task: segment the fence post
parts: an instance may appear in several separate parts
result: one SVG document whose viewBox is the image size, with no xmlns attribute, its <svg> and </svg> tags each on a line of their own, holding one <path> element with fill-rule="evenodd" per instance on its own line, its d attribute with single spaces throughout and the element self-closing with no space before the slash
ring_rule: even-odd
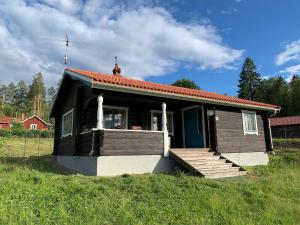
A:
<svg viewBox="0 0 300 225">
<path fill-rule="evenodd" d="M 38 135 L 38 156 L 40 156 L 40 135 Z"/>
<path fill-rule="evenodd" d="M 26 142 L 27 144 L 26 136 L 26 132 L 25 135 L 24 143 L 23 154 L 24 158 L 26 155 Z"/>
</svg>

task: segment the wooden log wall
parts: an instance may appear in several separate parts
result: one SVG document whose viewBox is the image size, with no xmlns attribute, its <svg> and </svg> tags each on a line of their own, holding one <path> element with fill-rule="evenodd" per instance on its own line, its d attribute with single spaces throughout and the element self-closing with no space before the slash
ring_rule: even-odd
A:
<svg viewBox="0 0 300 225">
<path fill-rule="evenodd" d="M 105 130 L 103 136 L 103 151 L 101 155 L 109 156 L 118 155 L 159 155 L 163 154 L 163 132 L 135 131 Z"/>
<path fill-rule="evenodd" d="M 243 127 L 242 114 L 241 109 L 223 109 L 225 110 L 219 108 L 215 110 L 216 116 L 216 127 L 217 133 L 218 151 L 221 153 L 231 153 L 254 152 L 264 152 L 267 150 L 266 147 L 265 135 L 263 117 L 258 111 L 257 113 L 257 117 L 258 135 L 254 134 L 248 134 L 244 135 Z"/>
</svg>

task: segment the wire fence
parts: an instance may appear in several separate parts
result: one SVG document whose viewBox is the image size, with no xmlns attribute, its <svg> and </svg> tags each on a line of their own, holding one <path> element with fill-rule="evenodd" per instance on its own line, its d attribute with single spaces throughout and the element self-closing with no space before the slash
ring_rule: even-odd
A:
<svg viewBox="0 0 300 225">
<path fill-rule="evenodd" d="M 273 139 L 273 146 L 275 151 L 283 150 L 288 151 L 299 151 L 300 153 L 300 138 L 279 138 L 277 139 Z"/>
<path fill-rule="evenodd" d="M 53 138 L 46 138 L 38 136 L 38 137 L 33 138 L 23 137 L 14 137 L 8 138 L 4 137 L 0 137 L 0 157 L 20 157 L 39 156 L 48 155 L 52 154 L 53 148 Z"/>
</svg>

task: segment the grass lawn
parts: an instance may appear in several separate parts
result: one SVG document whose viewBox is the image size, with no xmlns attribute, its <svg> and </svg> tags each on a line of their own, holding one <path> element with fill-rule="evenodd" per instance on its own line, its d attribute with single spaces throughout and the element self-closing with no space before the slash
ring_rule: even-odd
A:
<svg viewBox="0 0 300 225">
<path fill-rule="evenodd" d="M 216 180 L 209 180 L 181 173 L 173 175 L 157 175 L 123 176 L 111 178 L 105 178 L 87 177 L 69 172 L 56 165 L 49 156 L 34 156 L 26 158 L 20 157 L 0 157 L 0 224 L 128 224 L 189 224 L 193 225 L 198 224 L 300 224 L 300 153 L 295 153 L 272 156 L 271 166 L 263 166 L 250 169 L 250 174 L 246 176 Z"/>
<path fill-rule="evenodd" d="M 53 150 L 53 138 L 26 138 L 18 137 L 10 138 L 0 137 L 0 156 L 30 156 L 47 155 L 51 154 Z"/>
</svg>

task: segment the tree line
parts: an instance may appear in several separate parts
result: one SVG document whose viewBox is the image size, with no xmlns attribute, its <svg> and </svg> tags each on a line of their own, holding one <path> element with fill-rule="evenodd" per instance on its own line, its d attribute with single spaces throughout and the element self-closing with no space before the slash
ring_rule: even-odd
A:
<svg viewBox="0 0 300 225">
<path fill-rule="evenodd" d="M 300 78 L 297 74 L 293 75 L 290 81 L 285 80 L 282 76 L 273 77 L 267 78 L 262 78 L 261 74 L 257 72 L 255 64 L 251 58 L 246 58 L 241 70 L 240 75 L 238 86 L 238 97 L 240 98 L 281 106 L 281 112 L 276 116 L 287 116 L 300 115 Z M 184 78 L 176 81 L 171 85 L 182 87 L 196 89 L 201 89 L 194 81 Z"/>
<path fill-rule="evenodd" d="M 241 98 L 267 103 L 276 105 L 281 106 L 281 110 L 278 116 L 287 116 L 300 115 L 300 78 L 297 74 L 293 75 L 290 81 L 286 81 L 282 76 L 273 77 L 264 79 L 262 77 L 256 70 L 256 66 L 251 58 L 246 58 L 241 70 L 238 88 L 238 97 Z"/>
<path fill-rule="evenodd" d="M 46 87 L 44 83 L 44 79 L 42 73 L 38 73 L 33 76 L 32 83 L 28 86 L 24 80 L 20 81 L 16 84 L 12 82 L 7 85 L 0 85 L 0 116 L 8 116 L 20 118 L 22 117 L 22 113 L 24 113 L 26 117 L 33 115 L 36 115 L 49 122 L 49 113 L 51 105 L 52 99 L 56 93 L 56 89 L 52 86 L 46 89 Z"/>
</svg>

